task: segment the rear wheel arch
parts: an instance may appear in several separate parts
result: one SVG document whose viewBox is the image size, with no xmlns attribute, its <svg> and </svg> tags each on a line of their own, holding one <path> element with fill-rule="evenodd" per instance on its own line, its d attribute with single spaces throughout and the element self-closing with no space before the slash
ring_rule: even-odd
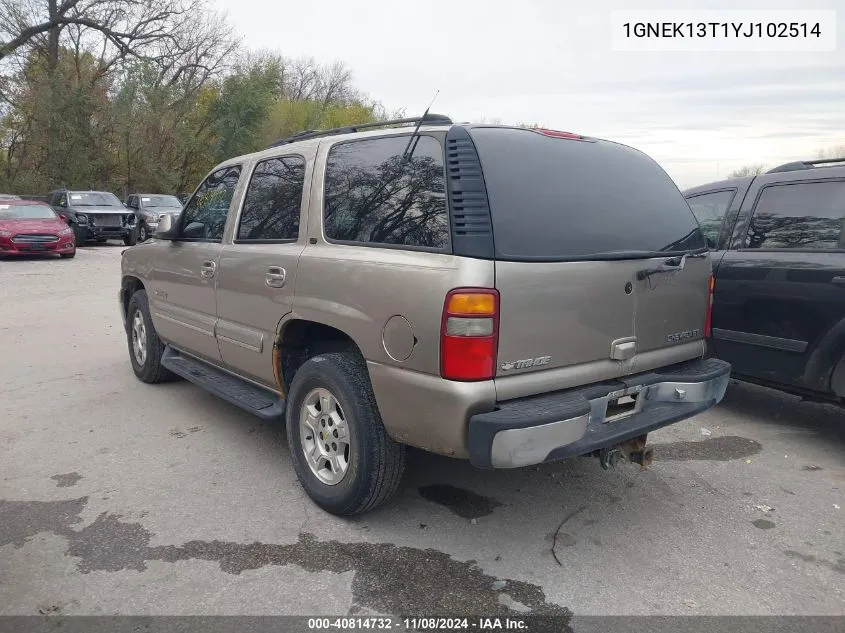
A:
<svg viewBox="0 0 845 633">
<path fill-rule="evenodd" d="M 845 397 L 845 318 L 825 333 L 814 347 L 805 365 L 804 378 L 804 386 L 813 390 L 827 393 L 832 392 Z"/>
<path fill-rule="evenodd" d="M 845 398 L 845 356 L 844 354 L 831 372 L 830 383 L 830 391 L 834 394 L 842 398 Z"/>
<path fill-rule="evenodd" d="M 352 337 L 342 330 L 318 321 L 295 317 L 282 320 L 277 328 L 277 335 L 273 350 L 274 373 L 277 384 L 286 395 L 296 372 L 305 361 L 318 353 L 332 351 L 350 351 L 364 359 L 361 348 Z"/>
<path fill-rule="evenodd" d="M 127 313 L 129 302 L 134 294 L 138 291 L 146 289 L 142 281 L 139 278 L 129 275 L 123 277 L 121 284 L 121 305 L 124 316 L 128 316 Z"/>
</svg>

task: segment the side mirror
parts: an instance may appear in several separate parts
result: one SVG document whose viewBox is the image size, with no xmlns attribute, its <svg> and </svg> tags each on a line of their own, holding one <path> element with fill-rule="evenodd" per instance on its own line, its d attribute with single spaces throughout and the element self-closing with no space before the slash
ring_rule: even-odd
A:
<svg viewBox="0 0 845 633">
<path fill-rule="evenodd" d="M 159 221 L 157 229 L 153 235 L 154 239 L 168 240 L 172 240 L 176 239 L 176 228 L 177 228 L 175 220 L 173 216 L 169 214 L 165 214 Z"/>
</svg>

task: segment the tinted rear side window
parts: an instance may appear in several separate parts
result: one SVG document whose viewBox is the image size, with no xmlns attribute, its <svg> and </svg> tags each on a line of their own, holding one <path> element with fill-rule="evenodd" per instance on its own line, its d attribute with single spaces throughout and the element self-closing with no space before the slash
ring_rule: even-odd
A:
<svg viewBox="0 0 845 633">
<path fill-rule="evenodd" d="M 298 237 L 302 197 L 304 185 L 305 163 L 303 158 L 296 156 L 269 159 L 259 163 L 255 168 L 246 193 L 236 239 L 238 242 L 251 241 L 295 241 Z"/>
<path fill-rule="evenodd" d="M 689 205 L 706 239 L 708 247 L 713 249 L 717 248 L 719 233 L 728 208 L 735 194 L 735 190 L 731 189 L 692 196 L 687 199 Z"/>
<path fill-rule="evenodd" d="M 341 143 L 330 150 L 326 165 L 324 222 L 326 237 L 332 240 L 436 249 L 447 247 L 449 226 L 446 208 L 443 151 L 441 144 L 431 136 L 419 136 L 411 158 L 404 158 L 403 154 L 409 142 L 409 135 Z"/>
<path fill-rule="evenodd" d="M 553 138 L 527 130 L 500 128 L 474 128 L 471 133 L 479 154 L 487 189 L 493 225 L 496 257 L 500 259 L 557 261 L 611 258 L 625 253 L 684 252 L 705 248 L 705 241 L 688 205 L 672 180 L 653 160 L 632 148 L 604 141 L 581 141 Z"/>
<path fill-rule="evenodd" d="M 845 181 L 828 181 L 767 186 L 763 189 L 758 199 L 744 245 L 748 248 L 777 249 L 842 249 L 843 221 L 845 214 Z"/>
</svg>

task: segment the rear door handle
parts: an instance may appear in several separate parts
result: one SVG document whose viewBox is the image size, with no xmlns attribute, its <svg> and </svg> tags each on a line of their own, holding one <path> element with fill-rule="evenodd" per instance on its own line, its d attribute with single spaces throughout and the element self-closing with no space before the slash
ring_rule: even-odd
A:
<svg viewBox="0 0 845 633">
<path fill-rule="evenodd" d="M 265 283 L 268 287 L 281 288 L 285 285 L 286 279 L 286 272 L 284 268 L 276 266 L 272 266 L 268 268 L 265 277 Z"/>
<path fill-rule="evenodd" d="M 214 276 L 216 269 L 216 263 L 213 261 L 204 261 L 201 266 L 201 273 L 202 277 L 207 278 L 211 278 Z"/>
<path fill-rule="evenodd" d="M 838 276 L 833 278 L 831 281 L 832 284 L 840 286 L 845 286 L 845 276 Z"/>
</svg>

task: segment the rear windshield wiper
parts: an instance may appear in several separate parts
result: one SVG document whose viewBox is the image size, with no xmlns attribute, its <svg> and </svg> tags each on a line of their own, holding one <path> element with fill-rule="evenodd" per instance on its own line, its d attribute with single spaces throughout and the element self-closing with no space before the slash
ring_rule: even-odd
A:
<svg viewBox="0 0 845 633">
<path fill-rule="evenodd" d="M 639 270 L 636 275 L 638 280 L 643 280 L 653 275 L 668 272 L 677 272 L 683 270 L 687 259 L 703 257 L 706 255 L 706 251 L 698 253 L 698 252 L 687 253 L 680 256 L 672 257 L 665 260 L 658 266 Z"/>
</svg>

